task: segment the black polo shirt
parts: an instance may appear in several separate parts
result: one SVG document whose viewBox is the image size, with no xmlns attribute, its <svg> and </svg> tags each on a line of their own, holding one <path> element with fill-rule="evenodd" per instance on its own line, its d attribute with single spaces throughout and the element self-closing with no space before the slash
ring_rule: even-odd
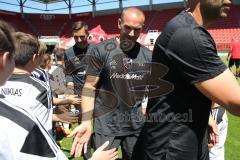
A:
<svg viewBox="0 0 240 160">
<path fill-rule="evenodd" d="M 125 136 L 137 133 L 139 133 L 144 122 L 144 117 L 141 110 L 141 102 L 143 98 L 146 85 L 146 80 L 150 73 L 151 51 L 138 43 L 136 43 L 134 48 L 128 53 L 124 53 L 115 39 L 110 39 L 97 44 L 92 50 L 91 57 L 88 64 L 87 75 L 98 76 L 100 80 L 97 86 L 98 90 L 95 97 L 94 124 L 94 131 L 100 134 L 115 136 Z"/>
<path fill-rule="evenodd" d="M 143 160 L 208 160 L 208 150 L 205 135 L 208 124 L 208 120 L 210 112 L 211 100 L 198 91 L 194 84 L 214 78 L 226 70 L 226 67 L 218 56 L 215 43 L 213 39 L 205 28 L 197 24 L 191 15 L 184 11 L 183 11 L 172 19 L 166 26 L 164 30 L 158 38 L 154 47 L 152 61 L 155 63 L 159 63 L 164 65 L 170 70 L 161 78 L 166 81 L 172 84 L 172 90 L 170 90 L 164 94 L 160 94 L 155 98 L 149 97 L 148 110 L 148 118 L 141 135 L 133 159 Z M 152 79 L 160 78 L 153 76 L 161 70 L 153 67 L 151 78 Z"/>
</svg>

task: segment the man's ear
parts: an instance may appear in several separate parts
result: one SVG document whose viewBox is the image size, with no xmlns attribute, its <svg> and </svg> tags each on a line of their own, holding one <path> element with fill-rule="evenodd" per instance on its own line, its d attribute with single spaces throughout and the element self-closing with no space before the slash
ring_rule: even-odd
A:
<svg viewBox="0 0 240 160">
<path fill-rule="evenodd" d="M 3 52 L 1 53 L 0 54 L 0 69 L 4 69 L 4 68 L 6 65 L 7 61 L 9 61 L 9 59 L 10 53 L 8 52 Z"/>
<path fill-rule="evenodd" d="M 121 29 L 121 18 L 119 18 L 118 21 L 118 28 Z"/>
<path fill-rule="evenodd" d="M 39 57 L 40 59 L 39 54 L 34 54 L 31 60 L 32 62 L 31 63 L 35 66 L 40 65 L 38 64 L 39 62 Z"/>
</svg>

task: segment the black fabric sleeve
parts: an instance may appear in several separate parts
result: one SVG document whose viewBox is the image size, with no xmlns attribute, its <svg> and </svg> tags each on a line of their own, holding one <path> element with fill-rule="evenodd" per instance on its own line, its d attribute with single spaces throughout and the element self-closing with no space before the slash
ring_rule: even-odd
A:
<svg viewBox="0 0 240 160">
<path fill-rule="evenodd" d="M 88 61 L 88 65 L 87 69 L 86 74 L 87 75 L 99 76 L 100 74 L 104 64 L 103 60 L 104 59 L 100 56 L 104 54 L 102 52 L 101 54 L 97 46 L 94 46 L 91 50 L 90 55 Z"/>
<path fill-rule="evenodd" d="M 227 67 L 226 67 L 217 54 L 216 46 L 213 40 L 209 34 L 204 28 L 200 27 L 196 27 L 192 28 L 190 27 L 188 28 L 182 28 L 177 30 L 172 37 L 169 43 L 168 50 L 166 51 L 171 61 L 175 67 L 180 73 L 188 83 L 193 83 L 191 84 L 202 82 L 209 79 L 213 78 L 225 71 Z"/>
</svg>

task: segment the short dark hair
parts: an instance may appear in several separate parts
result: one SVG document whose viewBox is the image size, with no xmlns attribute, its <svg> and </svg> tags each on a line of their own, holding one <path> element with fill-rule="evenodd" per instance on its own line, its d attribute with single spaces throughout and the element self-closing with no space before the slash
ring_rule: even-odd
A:
<svg viewBox="0 0 240 160">
<path fill-rule="evenodd" d="M 54 53 L 57 59 L 57 61 L 61 61 L 64 60 L 65 49 L 63 48 L 55 48 L 53 53 Z"/>
<path fill-rule="evenodd" d="M 6 22 L 2 20 L 0 20 L 0 52 L 4 52 L 8 51 L 10 54 L 10 55 L 14 54 L 15 50 L 15 44 L 14 44 L 15 42 L 13 37 L 12 34 L 14 32 L 14 28 Z"/>
<path fill-rule="evenodd" d="M 21 32 L 16 32 L 13 34 L 16 41 L 15 61 L 15 65 L 18 66 L 25 66 L 30 60 L 33 56 L 34 54 L 38 54 L 40 46 L 39 42 L 36 37 L 33 36 L 29 34 Z"/>
<path fill-rule="evenodd" d="M 51 55 L 47 54 L 44 54 L 43 57 L 42 61 L 40 65 L 41 68 L 46 69 L 48 62 L 51 61 Z"/>
<path fill-rule="evenodd" d="M 88 27 L 87 23 L 86 23 L 82 21 L 79 21 L 75 22 L 72 26 L 72 33 L 73 33 L 83 28 L 84 28 L 84 29 L 87 33 L 88 35 Z"/>
</svg>

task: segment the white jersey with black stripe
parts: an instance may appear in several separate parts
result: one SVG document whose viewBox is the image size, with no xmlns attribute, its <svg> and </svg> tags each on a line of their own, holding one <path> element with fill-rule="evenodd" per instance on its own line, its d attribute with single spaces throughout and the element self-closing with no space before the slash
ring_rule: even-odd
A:
<svg viewBox="0 0 240 160">
<path fill-rule="evenodd" d="M 1 96 L 0 101 L 0 125 L 1 123 L 0 132 L 0 159 L 3 160 L 67 160 L 67 157 L 63 153 L 47 131 L 38 120 L 36 117 L 21 107 L 21 108 L 14 105 Z"/>
<path fill-rule="evenodd" d="M 224 116 L 226 115 L 226 111 L 225 108 L 221 107 L 222 106 L 219 106 L 212 108 L 210 113 L 211 113 L 212 116 L 216 123 L 218 124 L 224 120 Z"/>
<path fill-rule="evenodd" d="M 41 82 L 45 87 L 47 89 L 49 105 L 49 108 L 52 108 L 53 106 L 53 102 L 52 98 L 53 98 L 52 94 L 52 90 L 50 84 L 50 77 L 48 72 L 43 69 L 39 68 L 35 68 L 33 72 L 32 71 L 31 76 L 36 78 L 37 79 L 41 81 Z"/>
<path fill-rule="evenodd" d="M 9 101 L 15 105 L 19 106 L 24 109 L 36 116 L 38 119 L 46 129 L 47 130 L 51 133 L 52 127 L 52 120 L 53 108 L 49 104 L 48 91 L 46 87 L 41 81 L 33 77 L 32 76 L 31 78 L 29 74 L 13 74 L 9 79 L 4 85 L 0 87 L 0 94 L 4 95 L 8 101 Z"/>
</svg>

